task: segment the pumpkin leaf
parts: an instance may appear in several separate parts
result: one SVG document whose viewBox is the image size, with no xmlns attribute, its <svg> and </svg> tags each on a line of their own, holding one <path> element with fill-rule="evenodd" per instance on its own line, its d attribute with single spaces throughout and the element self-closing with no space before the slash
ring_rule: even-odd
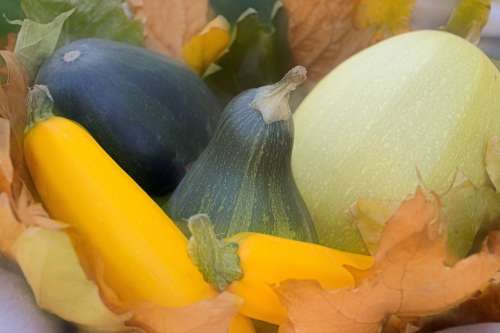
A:
<svg viewBox="0 0 500 333">
<path fill-rule="evenodd" d="M 184 45 L 204 28 L 208 22 L 209 10 L 208 0 L 128 0 L 129 5 L 135 17 L 144 23 L 145 45 L 148 48 L 168 56 L 178 59 L 182 59 L 182 50 Z"/>
<path fill-rule="evenodd" d="M 282 0 L 290 18 L 289 34 L 292 51 L 295 62 L 308 68 L 309 78 L 313 81 L 317 81 L 346 59 L 361 50 L 381 40 L 410 29 L 410 19 L 414 6 L 415 0 L 364 0 L 358 1 L 346 0 Z"/>
<path fill-rule="evenodd" d="M 238 243 L 227 243 L 217 238 L 212 223 L 207 215 L 200 214 L 189 218 L 188 225 L 192 235 L 189 241 L 188 250 L 190 256 L 204 277 L 206 281 L 213 285 L 217 290 L 222 291 L 233 281 L 241 279 L 243 274 L 240 264 L 240 260 L 238 254 Z"/>
<path fill-rule="evenodd" d="M 359 333 L 378 332 L 388 316 L 419 317 L 440 313 L 459 305 L 487 286 L 500 268 L 500 239 L 498 234 L 491 234 L 480 252 L 458 262 L 451 268 L 444 263 L 447 253 L 446 239 L 439 232 L 439 200 L 426 197 L 419 189 L 414 197 L 404 202 L 385 227 L 375 260 L 375 266 L 356 288 L 325 291 L 317 283 L 308 281 L 289 281 L 282 284 L 276 289 L 288 309 L 289 321 L 282 328 L 282 333 L 296 333 L 300 332 L 317 333 L 332 332 Z"/>
<path fill-rule="evenodd" d="M 258 14 L 260 20 L 264 22 L 270 23 L 270 21 L 274 7 L 278 1 L 276 0 L 240 0 L 236 1 L 232 0 L 210 0 L 210 3 L 215 12 L 220 15 L 224 16 L 227 20 L 233 24 L 237 22 L 238 18 L 248 9 L 251 8 L 255 10 Z"/>
<path fill-rule="evenodd" d="M 353 222 L 357 227 L 371 255 L 376 253 L 384 228 L 386 224 L 397 209 L 400 204 L 396 202 L 375 200 L 371 199 L 360 199 L 355 203 L 351 209 L 351 213 L 353 217 Z"/>
<path fill-rule="evenodd" d="M 199 302 L 192 305 L 180 308 L 164 308 L 151 304 L 143 304 L 134 309 L 134 318 L 129 323 L 134 326 L 140 327 L 149 333 L 212 333 L 229 332 L 231 321 L 237 313 L 241 300 L 237 297 L 227 292 L 223 292 L 213 299 Z"/>
<path fill-rule="evenodd" d="M 257 12 L 250 10 L 240 18 L 235 27 L 233 41 L 228 50 L 208 71 L 204 79 L 211 89 L 220 97 L 222 101 L 226 102 L 243 91 L 277 82 L 292 68 L 292 61 L 288 41 L 288 18 L 285 10 L 281 7 L 277 7 L 272 19 L 272 24 L 265 23 L 260 20 Z"/>
<path fill-rule="evenodd" d="M 460 36 L 476 44 L 479 42 L 482 30 L 488 21 L 491 9 L 491 0 L 461 0 L 452 13 L 445 28 L 446 31 Z"/>
<path fill-rule="evenodd" d="M 74 14 L 69 18 L 64 26 L 60 39 L 59 46 L 64 45 L 74 40 L 92 37 L 108 39 L 139 45 L 143 45 L 143 28 L 140 22 L 129 17 L 124 9 L 122 0 L 108 0 L 104 1 L 98 0 L 21 0 L 21 6 L 27 18 L 33 21 L 46 24 L 53 21 L 58 16 L 73 9 L 75 10 Z"/>
<path fill-rule="evenodd" d="M 442 197 L 443 212 L 447 222 L 447 243 L 449 255 L 448 262 L 453 263 L 469 255 L 480 231 L 487 231 L 493 227 L 492 223 L 500 216 L 500 195 L 488 186 L 476 187 L 467 178 L 461 183 L 456 185 L 447 193 Z"/>
<path fill-rule="evenodd" d="M 230 42 L 229 24 L 223 17 L 219 16 L 209 23 L 202 32 L 189 40 L 184 46 L 182 51 L 184 62 L 195 72 L 199 75 L 203 75 L 211 64 L 217 60 L 227 48 Z"/>
<path fill-rule="evenodd" d="M 22 62 L 28 73 L 30 81 L 33 81 L 41 66 L 50 56 L 55 50 L 62 32 L 63 26 L 76 10 L 72 9 L 57 16 L 54 20 L 47 24 L 42 24 L 26 19 L 22 22 L 18 36 L 15 49 L 15 53 L 19 60 Z"/>
<path fill-rule="evenodd" d="M 29 228 L 16 241 L 13 251 L 16 259 L 33 291 L 38 304 L 41 308 L 53 313 L 66 320 L 95 331 L 118 332 L 125 330 L 124 322 L 131 318 L 131 314 L 117 315 L 108 309 L 101 299 L 98 288 L 94 282 L 88 279 L 80 264 L 79 260 L 70 239 L 66 233 L 59 231 L 48 230 L 40 228 Z"/>
</svg>

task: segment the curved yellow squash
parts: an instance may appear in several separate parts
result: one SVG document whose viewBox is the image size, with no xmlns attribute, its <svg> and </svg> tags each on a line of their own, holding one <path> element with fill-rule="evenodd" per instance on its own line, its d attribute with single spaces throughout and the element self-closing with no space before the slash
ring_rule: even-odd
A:
<svg viewBox="0 0 500 333">
<path fill-rule="evenodd" d="M 72 234 L 77 235 L 79 241 L 98 255 L 104 267 L 104 280 L 127 305 L 147 300 L 166 307 L 179 307 L 212 297 L 216 294 L 203 278 L 188 256 L 187 249 L 187 240 L 170 219 L 140 187 L 113 161 L 84 128 L 72 121 L 58 117 L 51 117 L 37 123 L 29 129 L 25 137 L 24 149 L 26 161 L 37 189 L 51 216 L 70 225 Z M 240 317 L 233 322 L 231 333 L 250 333 L 254 331 L 249 320 Z"/>
<path fill-rule="evenodd" d="M 251 233 L 240 233 L 228 239 L 239 244 L 239 250 L 240 262 L 244 275 L 242 279 L 231 284 L 229 290 L 245 300 L 240 312 L 249 317 L 276 324 L 282 324 L 286 319 L 287 314 L 286 310 L 280 302 L 272 287 L 286 280 L 317 280 L 323 288 L 327 290 L 354 286 L 355 282 L 352 274 L 345 266 L 361 270 L 369 269 L 373 264 L 373 257 L 353 254 L 336 250 L 315 244 L 291 240 L 263 234 Z"/>
</svg>

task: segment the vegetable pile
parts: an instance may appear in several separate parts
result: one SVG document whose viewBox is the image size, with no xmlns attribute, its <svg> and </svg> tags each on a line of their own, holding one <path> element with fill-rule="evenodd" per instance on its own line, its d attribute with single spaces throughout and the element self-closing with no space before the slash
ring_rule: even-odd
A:
<svg viewBox="0 0 500 333">
<path fill-rule="evenodd" d="M 442 30 L 409 31 L 414 1 L 230 0 L 105 0 L 19 0 L 0 7 L 6 18 L 0 22 L 0 255 L 0 309 L 0 331 L 60 332 L 233 333 L 356 333 L 426 331 L 479 322 L 499 321 L 500 222 L 500 73 L 497 60 L 491 59 L 476 46 L 489 16 L 490 0 L 461 0 Z"/>
</svg>

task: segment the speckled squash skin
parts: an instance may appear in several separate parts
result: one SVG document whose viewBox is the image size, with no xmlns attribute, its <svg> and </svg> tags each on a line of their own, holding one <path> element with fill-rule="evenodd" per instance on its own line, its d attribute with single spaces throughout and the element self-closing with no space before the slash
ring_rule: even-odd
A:
<svg viewBox="0 0 500 333">
<path fill-rule="evenodd" d="M 208 214 L 215 225 L 215 230 L 218 235 L 230 236 L 243 231 L 262 232 L 296 240 L 316 241 L 317 238 L 311 218 L 299 193 L 291 172 L 291 155 L 293 144 L 293 123 L 291 119 L 274 122 L 270 124 L 265 123 L 260 112 L 250 106 L 256 95 L 258 89 L 253 89 L 239 95 L 228 105 L 222 115 L 218 129 L 205 151 L 193 165 L 164 208 L 183 230 L 187 232 L 187 224 L 185 220 L 193 215 L 200 213 Z"/>
<path fill-rule="evenodd" d="M 488 181 L 483 160 L 487 141 L 491 136 L 500 134 L 500 72 L 482 51 L 462 38 L 441 31 L 418 31 L 404 34 L 384 41 L 356 55 L 339 66 L 320 82 L 301 105 L 295 115 L 296 139 L 292 162 L 294 176 L 315 223 L 321 243 L 346 250 L 364 252 L 365 248 L 358 232 L 352 223 L 349 208 L 358 198 L 375 198 L 385 200 L 401 200 L 414 191 L 419 182 L 417 168 L 428 187 L 439 192 L 446 190 L 451 183 L 457 170 L 461 171 L 477 185 Z"/>
</svg>

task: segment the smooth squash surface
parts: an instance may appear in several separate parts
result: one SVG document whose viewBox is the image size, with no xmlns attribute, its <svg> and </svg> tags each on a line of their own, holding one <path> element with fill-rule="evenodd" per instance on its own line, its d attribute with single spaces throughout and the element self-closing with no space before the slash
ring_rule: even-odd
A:
<svg viewBox="0 0 500 333">
<path fill-rule="evenodd" d="M 365 247 L 352 223 L 348 208 L 359 198 L 374 198 L 384 200 L 401 200 L 414 191 L 418 183 L 417 168 L 428 187 L 439 192 L 445 191 L 451 183 L 457 170 L 460 170 L 476 184 L 482 184 L 487 180 L 483 160 L 486 143 L 490 136 L 500 134 L 500 73 L 483 52 L 463 39 L 445 32 L 421 31 L 404 34 L 382 42 L 362 52 L 343 63 L 322 80 L 301 105 L 295 115 L 296 139 L 292 162 L 294 176 L 315 223 L 321 243 L 347 250 L 363 252 Z"/>
<path fill-rule="evenodd" d="M 162 195 L 173 190 L 185 173 L 185 167 L 197 158 L 208 143 L 221 110 L 216 99 L 201 80 L 192 72 L 178 63 L 145 49 L 111 41 L 95 39 L 87 39 L 74 42 L 58 50 L 41 68 L 37 79 L 38 83 L 48 86 L 55 101 L 57 114 L 76 121 L 84 126 L 117 163 L 150 194 Z"/>
</svg>

